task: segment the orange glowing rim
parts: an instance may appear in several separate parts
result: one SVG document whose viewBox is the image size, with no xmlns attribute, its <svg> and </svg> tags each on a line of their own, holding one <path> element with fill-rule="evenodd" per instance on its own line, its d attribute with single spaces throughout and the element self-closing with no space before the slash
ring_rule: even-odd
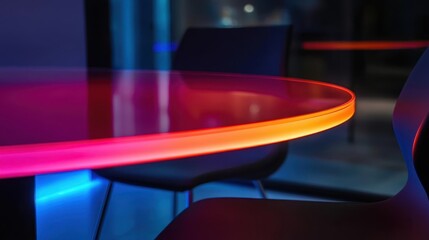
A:
<svg viewBox="0 0 429 240">
<path fill-rule="evenodd" d="M 234 150 L 263 145 L 294 139 L 323 131 L 343 123 L 352 117 L 355 111 L 355 95 L 348 89 L 332 84 L 308 80 L 289 78 L 278 78 L 289 81 L 297 81 L 326 86 L 346 93 L 350 96 L 348 101 L 335 107 L 312 113 L 294 117 L 247 124 L 191 131 L 113 138 L 38 144 L 0 147 L 0 178 L 22 177 L 48 173 L 84 169 L 89 169 L 156 162 L 225 151 Z"/>
<path fill-rule="evenodd" d="M 406 49 L 425 48 L 429 46 L 429 41 L 310 41 L 301 43 L 304 50 L 393 50 Z"/>
</svg>

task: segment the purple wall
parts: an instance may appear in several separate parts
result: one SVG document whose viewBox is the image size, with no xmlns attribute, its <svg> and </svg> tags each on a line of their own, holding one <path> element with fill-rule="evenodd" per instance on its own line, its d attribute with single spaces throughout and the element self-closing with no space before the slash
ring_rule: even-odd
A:
<svg viewBox="0 0 429 240">
<path fill-rule="evenodd" d="M 0 3 L 0 67 L 9 66 L 80 66 L 84 67 L 86 64 L 85 48 L 84 7 L 82 0 L 2 0 Z"/>
</svg>

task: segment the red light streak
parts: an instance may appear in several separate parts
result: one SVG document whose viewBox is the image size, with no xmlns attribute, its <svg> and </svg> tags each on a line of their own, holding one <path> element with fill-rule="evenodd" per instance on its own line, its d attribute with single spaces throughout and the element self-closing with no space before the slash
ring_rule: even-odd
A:
<svg viewBox="0 0 429 240">
<path fill-rule="evenodd" d="M 344 50 L 342 51 L 349 50 L 389 50 L 408 49 L 425 48 L 429 46 L 429 41 L 310 41 L 302 43 L 302 48 L 306 50 Z"/>
</svg>

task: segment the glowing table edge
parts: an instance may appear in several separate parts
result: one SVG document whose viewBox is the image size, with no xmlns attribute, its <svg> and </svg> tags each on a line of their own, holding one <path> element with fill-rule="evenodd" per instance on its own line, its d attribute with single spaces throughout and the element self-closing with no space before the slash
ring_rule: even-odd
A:
<svg viewBox="0 0 429 240">
<path fill-rule="evenodd" d="M 324 85 L 331 88 L 335 88 L 348 94 L 350 98 L 347 102 L 331 108 L 308 114 L 287 118 L 230 126 L 207 129 L 178 132 L 111 138 L 50 143 L 4 146 L 0 147 L 0 178 L 8 178 L 30 176 L 49 173 L 85 169 L 89 169 L 172 160 L 179 158 L 239 149 L 269 144 L 298 138 L 320 132 L 331 128 L 343 123 L 352 117 L 355 111 L 355 96 L 353 92 L 345 88 L 332 84 L 293 78 L 281 78 L 285 80 L 302 81 L 313 84 Z"/>
</svg>

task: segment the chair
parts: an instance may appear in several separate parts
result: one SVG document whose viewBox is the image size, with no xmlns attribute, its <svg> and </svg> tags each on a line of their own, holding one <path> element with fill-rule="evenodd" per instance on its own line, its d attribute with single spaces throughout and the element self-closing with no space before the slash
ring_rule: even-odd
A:
<svg viewBox="0 0 429 240">
<path fill-rule="evenodd" d="M 429 156 L 427 149 L 429 145 L 429 50 L 426 50 L 411 74 L 398 99 L 395 108 L 393 118 L 393 125 L 395 133 L 408 169 L 408 180 L 406 185 L 396 196 L 384 201 L 371 203 L 333 202 L 309 202 L 301 201 L 230 198 L 208 199 L 197 202 L 184 211 L 158 236 L 159 240 L 170 239 L 181 240 L 204 239 L 208 240 L 213 239 L 355 239 L 429 239 L 429 203 L 427 195 L 429 170 L 428 165 Z"/>
<path fill-rule="evenodd" d="M 96 238 L 98 238 L 111 194 L 113 182 L 117 182 L 161 189 L 174 191 L 173 214 L 177 213 L 177 192 L 188 191 L 188 206 L 192 201 L 192 189 L 201 184 L 214 181 L 229 179 L 241 179 L 258 180 L 266 177 L 278 169 L 285 159 L 287 154 L 287 143 L 283 142 L 267 146 L 256 147 L 238 151 L 232 151 L 165 162 L 103 169 L 93 171 L 98 175 L 110 180 L 97 229 Z M 184 70 L 239 73 L 273 75 L 284 75 L 286 68 L 286 59 L 291 31 L 291 26 L 270 26 L 268 27 L 254 27 L 221 29 L 215 28 L 192 28 L 186 32 L 176 53 L 173 65 L 174 70 Z M 261 196 L 266 197 L 260 181 L 254 181 L 255 186 L 260 190 Z"/>
<path fill-rule="evenodd" d="M 291 30 L 291 26 L 266 26 L 264 27 L 224 28 L 189 28 L 185 33 L 179 47 L 176 52 L 173 64 L 173 69 L 184 71 L 188 70 L 195 71 L 222 72 L 234 73 L 264 75 L 285 76 L 287 71 L 287 59 L 289 54 L 289 50 Z"/>
</svg>

